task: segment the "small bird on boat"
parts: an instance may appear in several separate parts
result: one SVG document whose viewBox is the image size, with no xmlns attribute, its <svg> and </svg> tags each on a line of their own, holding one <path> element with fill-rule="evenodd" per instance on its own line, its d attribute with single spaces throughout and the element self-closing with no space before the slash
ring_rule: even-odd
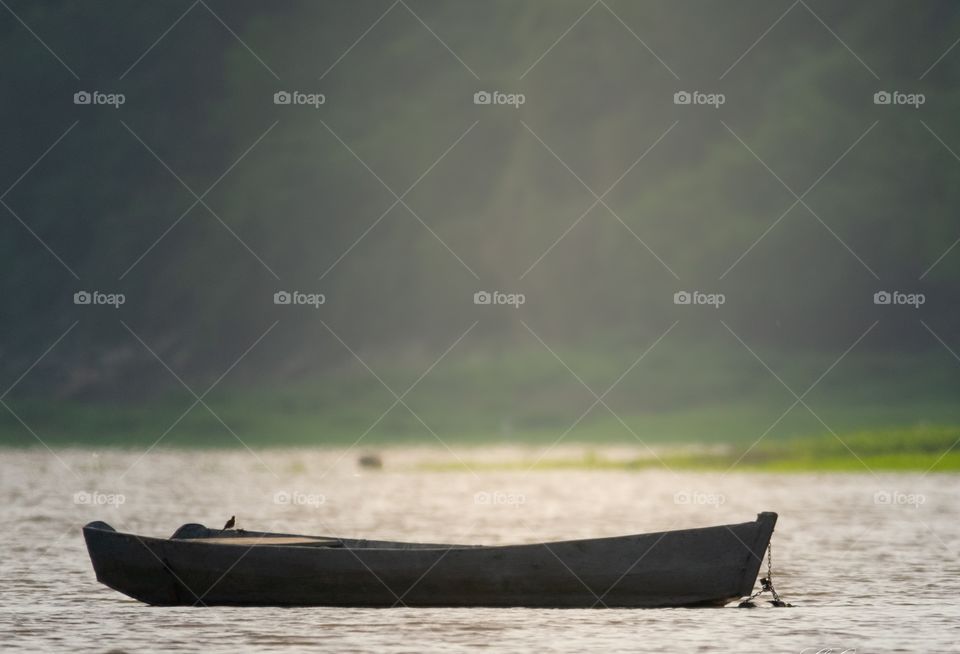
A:
<svg viewBox="0 0 960 654">
<path fill-rule="evenodd" d="M 228 530 L 234 528 L 235 524 L 235 516 L 231 516 L 231 518 L 227 521 L 222 530 Z"/>
</svg>

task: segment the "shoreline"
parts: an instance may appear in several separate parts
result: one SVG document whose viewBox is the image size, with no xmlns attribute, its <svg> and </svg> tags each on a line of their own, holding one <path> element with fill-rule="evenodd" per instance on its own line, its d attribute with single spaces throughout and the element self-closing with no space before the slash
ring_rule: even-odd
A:
<svg viewBox="0 0 960 654">
<path fill-rule="evenodd" d="M 665 471 L 714 473 L 719 472 L 793 473 L 960 472 L 960 448 L 954 449 L 956 432 L 953 428 L 918 428 L 908 433 L 901 432 L 852 434 L 845 437 L 815 437 L 764 442 L 755 445 L 745 444 L 687 443 L 679 445 L 627 443 L 566 442 L 558 444 L 527 442 L 514 443 L 500 442 L 484 446 L 452 440 L 445 443 L 436 442 L 364 443 L 350 445 L 254 444 L 247 449 L 260 456 L 301 454 L 304 460 L 323 461 L 330 465 L 361 468 L 360 457 L 373 455 L 382 462 L 382 468 L 365 468 L 370 473 L 385 472 L 446 473 L 467 470 L 479 472 L 541 472 L 571 470 L 626 472 Z M 42 443 L 0 444 L 0 453 L 36 453 L 46 456 L 85 454 L 93 458 L 142 454 L 143 444 L 111 444 L 77 442 L 49 447 Z M 152 451 L 159 453 L 191 452 L 201 455 L 244 450 L 244 446 L 161 444 Z"/>
</svg>

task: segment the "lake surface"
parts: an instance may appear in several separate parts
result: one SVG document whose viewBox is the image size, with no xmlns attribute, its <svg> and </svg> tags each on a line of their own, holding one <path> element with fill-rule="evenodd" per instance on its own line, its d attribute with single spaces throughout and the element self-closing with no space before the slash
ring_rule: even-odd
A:
<svg viewBox="0 0 960 654">
<path fill-rule="evenodd" d="M 383 451 L 383 470 L 359 469 L 355 456 L 314 450 L 154 451 L 144 457 L 135 451 L 0 450 L 0 506 L 5 534 L 0 541 L 0 648 L 42 651 L 280 651 L 395 652 L 488 650 L 702 652 L 814 652 L 826 648 L 864 652 L 960 652 L 960 476 L 939 474 L 794 474 L 623 472 L 578 470 L 425 472 L 417 469 L 418 460 L 438 454 L 415 449 Z M 653 610 L 152 608 L 96 583 L 79 528 L 97 518 L 123 531 L 167 537 L 183 522 L 201 522 L 218 528 L 234 513 L 241 528 L 311 534 L 493 544 L 618 535 L 752 520 L 759 510 L 776 510 L 781 516 L 772 542 L 776 588 L 796 608 L 657 609 Z"/>
</svg>

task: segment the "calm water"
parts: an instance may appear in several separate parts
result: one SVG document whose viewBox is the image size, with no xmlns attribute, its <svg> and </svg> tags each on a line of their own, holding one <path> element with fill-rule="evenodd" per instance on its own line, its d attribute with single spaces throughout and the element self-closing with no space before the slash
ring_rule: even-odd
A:
<svg viewBox="0 0 960 654">
<path fill-rule="evenodd" d="M 413 468 L 422 451 L 386 451 L 383 471 L 359 471 L 352 456 L 337 460 L 337 454 L 311 451 L 154 452 L 145 458 L 126 452 L 0 450 L 0 505 L 5 535 L 0 541 L 0 649 L 111 651 L 204 650 L 208 652 L 315 650 L 397 652 L 476 650 L 813 652 L 829 647 L 867 652 L 960 651 L 960 502 L 960 477 L 909 474 L 805 475 L 627 473 L 601 471 L 421 472 Z M 775 510 L 781 515 L 773 541 L 776 588 L 797 608 L 617 610 L 151 608 L 96 584 L 79 529 L 87 521 L 101 518 L 120 530 L 166 537 L 185 521 L 218 526 L 235 513 L 240 527 L 312 534 L 495 544 L 610 535 L 751 520 L 759 510 Z"/>
</svg>

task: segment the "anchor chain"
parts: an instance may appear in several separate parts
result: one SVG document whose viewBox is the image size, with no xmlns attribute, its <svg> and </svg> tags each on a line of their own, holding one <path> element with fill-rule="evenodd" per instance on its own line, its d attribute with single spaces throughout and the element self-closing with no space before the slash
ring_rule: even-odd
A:
<svg viewBox="0 0 960 654">
<path fill-rule="evenodd" d="M 769 592 L 773 599 L 768 601 L 775 607 L 792 607 L 793 605 L 782 600 L 773 585 L 772 564 L 772 543 L 768 543 L 767 552 L 767 576 L 760 579 L 761 589 L 739 604 L 737 608 L 752 608 L 756 606 L 752 600 L 764 593 Z"/>
</svg>

